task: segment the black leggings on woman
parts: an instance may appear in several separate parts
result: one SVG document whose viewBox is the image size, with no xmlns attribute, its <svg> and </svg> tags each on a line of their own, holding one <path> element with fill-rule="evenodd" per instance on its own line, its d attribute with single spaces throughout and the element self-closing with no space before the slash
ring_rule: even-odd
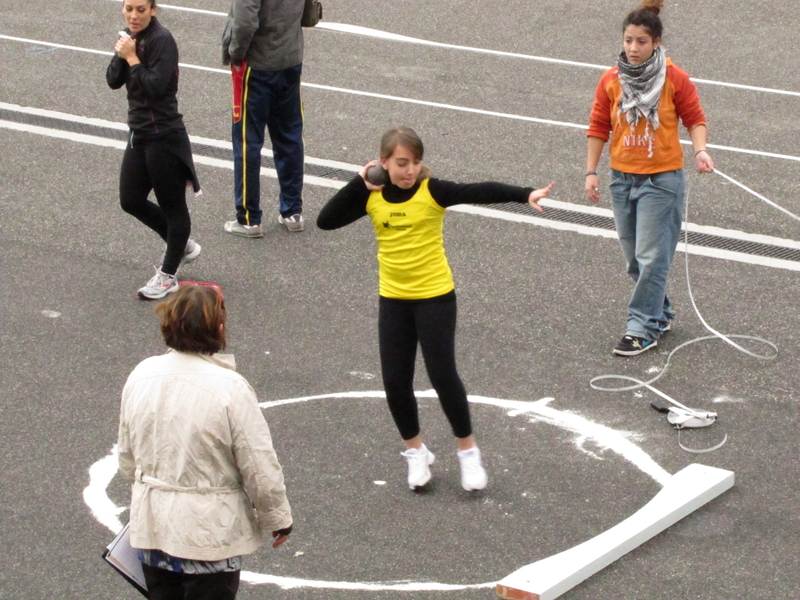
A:
<svg viewBox="0 0 800 600">
<path fill-rule="evenodd" d="M 189 169 L 180 158 L 157 141 L 140 141 L 136 139 L 134 148 L 129 141 L 123 158 L 120 177 L 120 203 L 123 210 L 132 215 L 158 234 L 167 244 L 166 256 L 161 267 L 162 272 L 172 275 L 176 273 L 190 235 L 191 222 L 185 196 L 187 183 L 190 178 Z M 147 200 L 150 190 L 154 190 L 158 204 Z"/>
<path fill-rule="evenodd" d="M 455 336 L 457 309 L 455 291 L 442 296 L 423 300 L 402 300 L 380 297 L 379 310 L 379 342 L 383 381 L 390 410 L 402 438 L 407 441 L 420 433 L 417 402 L 414 393 L 413 384 L 417 342 L 420 345 L 430 381 L 438 395 L 442 407 L 456 437 L 463 438 L 472 434 L 469 408 L 465 388 L 456 370 L 455 355 Z"/>
</svg>

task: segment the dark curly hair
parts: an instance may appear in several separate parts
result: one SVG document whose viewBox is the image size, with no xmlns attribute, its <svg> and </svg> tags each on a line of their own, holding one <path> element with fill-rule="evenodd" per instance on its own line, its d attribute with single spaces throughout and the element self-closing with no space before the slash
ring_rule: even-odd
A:
<svg viewBox="0 0 800 600">
<path fill-rule="evenodd" d="M 662 37 L 663 31 L 663 25 L 659 15 L 660 11 L 664 6 L 663 0 L 645 0 L 639 7 L 628 14 L 623 23 L 622 29 L 624 33 L 628 26 L 632 25 L 644 27 L 653 40 L 658 40 Z"/>
</svg>

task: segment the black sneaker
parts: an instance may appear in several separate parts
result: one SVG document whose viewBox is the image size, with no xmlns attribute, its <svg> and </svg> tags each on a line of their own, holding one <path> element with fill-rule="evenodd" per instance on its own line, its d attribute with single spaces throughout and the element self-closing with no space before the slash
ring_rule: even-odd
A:
<svg viewBox="0 0 800 600">
<path fill-rule="evenodd" d="M 658 341 L 627 335 L 625 335 L 617 346 L 612 350 L 613 354 L 624 356 L 632 356 L 640 354 L 656 346 Z"/>
</svg>

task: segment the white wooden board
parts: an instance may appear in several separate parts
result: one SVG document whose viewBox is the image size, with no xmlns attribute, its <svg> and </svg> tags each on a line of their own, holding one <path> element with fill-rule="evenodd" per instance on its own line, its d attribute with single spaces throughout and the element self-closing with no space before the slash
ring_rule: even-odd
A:
<svg viewBox="0 0 800 600">
<path fill-rule="evenodd" d="M 692 464 L 675 474 L 655 497 L 632 516 L 599 535 L 568 550 L 523 567 L 501 580 L 497 586 L 497 596 L 504 600 L 552 600 L 599 571 L 730 488 L 734 486 L 734 472 L 696 464 Z"/>
</svg>

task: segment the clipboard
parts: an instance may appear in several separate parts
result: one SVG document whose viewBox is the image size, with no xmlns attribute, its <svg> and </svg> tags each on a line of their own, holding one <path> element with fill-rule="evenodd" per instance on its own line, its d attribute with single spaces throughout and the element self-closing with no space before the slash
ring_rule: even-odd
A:
<svg viewBox="0 0 800 600">
<path fill-rule="evenodd" d="M 122 529 L 102 553 L 102 558 L 121 575 L 145 597 L 149 598 L 147 587 L 141 563 L 138 557 L 138 550 L 130 546 L 129 522 Z"/>
</svg>

